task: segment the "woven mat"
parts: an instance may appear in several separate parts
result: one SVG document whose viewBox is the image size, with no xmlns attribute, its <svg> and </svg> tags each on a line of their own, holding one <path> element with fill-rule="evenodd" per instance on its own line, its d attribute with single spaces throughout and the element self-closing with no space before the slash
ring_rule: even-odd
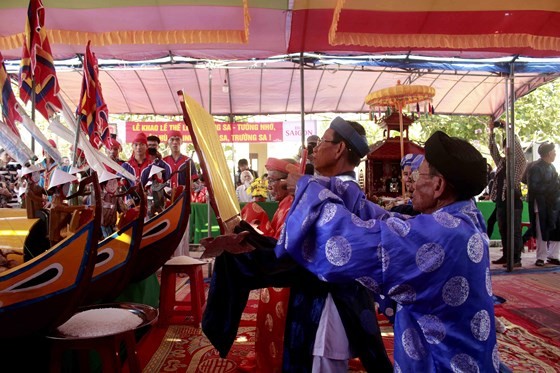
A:
<svg viewBox="0 0 560 373">
<path fill-rule="evenodd" d="M 500 356 L 503 363 L 515 372 L 558 372 L 560 365 L 560 348 L 550 344 L 549 338 L 543 338 L 531 333 L 526 329 L 518 325 L 513 324 L 504 317 L 499 317 L 506 327 L 505 333 L 498 333 L 498 344 Z"/>
<path fill-rule="evenodd" d="M 501 314 L 509 320 L 524 327 L 530 332 L 551 339 L 551 344 L 560 345 L 560 273 L 554 272 L 516 275 L 512 276 L 492 276 L 493 293 L 506 299 L 506 302 L 496 307 L 496 314 Z"/>
<path fill-rule="evenodd" d="M 507 299 L 506 303 L 496 306 L 496 315 L 506 327 L 505 333 L 498 333 L 499 350 L 502 361 L 515 372 L 558 372 L 560 365 L 560 339 L 557 334 L 560 329 L 560 311 L 557 306 L 560 302 L 560 283 L 556 282 L 556 274 L 530 274 L 532 275 L 493 276 L 494 293 Z M 253 291 L 243 315 L 237 339 L 227 359 L 221 359 L 206 337 L 202 334 L 200 329 L 188 326 L 171 326 L 165 330 L 157 329 L 152 332 L 141 342 L 138 350 L 145 373 L 168 372 L 188 373 L 193 372 L 214 373 L 244 372 L 243 367 L 248 355 L 254 353 L 256 315 L 258 304 L 258 291 Z M 380 324 L 384 343 L 392 359 L 394 341 L 392 327 L 387 321 L 380 319 Z M 358 360 L 354 359 L 350 363 L 350 372 L 363 372 L 362 367 Z M 186 291 L 183 286 L 177 291 Z"/>
<path fill-rule="evenodd" d="M 241 320 L 237 338 L 227 358 L 222 359 L 206 337 L 202 333 L 201 329 L 192 326 L 174 325 L 169 326 L 162 337 L 161 329 L 153 331 L 153 336 L 147 335 L 147 340 L 143 340 L 138 350 L 141 361 L 146 359 L 146 353 L 151 355 L 145 366 L 143 371 L 147 373 L 162 372 L 191 372 L 226 373 L 239 371 L 238 367 L 243 365 L 244 360 L 254 349 L 255 337 L 256 314 L 258 306 L 258 291 L 252 291 Z M 153 343 L 160 343 L 154 352 Z"/>
</svg>

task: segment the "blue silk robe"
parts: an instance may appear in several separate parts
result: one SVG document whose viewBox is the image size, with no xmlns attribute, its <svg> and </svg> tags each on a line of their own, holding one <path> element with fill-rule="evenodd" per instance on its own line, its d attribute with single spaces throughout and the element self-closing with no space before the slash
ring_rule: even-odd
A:
<svg viewBox="0 0 560 373">
<path fill-rule="evenodd" d="M 225 252 L 216 258 L 214 270 L 202 323 L 202 330 L 219 352 L 221 357 L 226 357 L 236 336 L 240 318 L 247 301 L 250 290 L 265 287 L 291 287 L 284 342 L 283 372 L 291 373 L 311 372 L 315 337 L 327 294 L 331 294 L 344 326 L 351 348 L 357 355 L 368 372 L 385 372 L 394 370 L 385 351 L 374 312 L 375 309 L 370 291 L 360 284 L 352 280 L 339 284 L 335 284 L 323 282 L 297 264 L 291 257 L 285 255 L 278 260 L 274 251 L 276 240 L 271 238 L 258 237 L 258 241 L 250 243 L 258 249 L 248 253 L 235 255 Z M 355 194 L 346 194 L 349 209 L 360 210 L 365 201 Z M 355 179 L 347 175 L 336 177 L 340 185 L 350 183 L 357 187 Z"/>
<path fill-rule="evenodd" d="M 355 183 L 319 177 L 303 177 L 298 183 L 295 198 L 283 231 L 278 241 L 276 252 L 279 257 L 288 255 L 324 281 L 337 282 L 357 281 L 376 293 L 389 297 L 398 303 L 395 318 L 395 372 L 420 372 L 447 371 L 476 372 L 497 371 L 499 367 L 489 263 L 488 239 L 483 218 L 473 201 L 460 201 L 444 207 L 431 214 L 422 214 L 411 218 L 387 213 L 377 205 L 366 201 L 362 192 Z M 357 215 L 349 211 L 346 199 L 353 197 L 360 204 Z"/>
</svg>

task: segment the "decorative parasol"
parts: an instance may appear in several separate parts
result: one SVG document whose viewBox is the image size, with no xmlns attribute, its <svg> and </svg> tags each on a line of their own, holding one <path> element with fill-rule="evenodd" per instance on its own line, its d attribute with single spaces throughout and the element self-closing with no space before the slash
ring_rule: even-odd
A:
<svg viewBox="0 0 560 373">
<path fill-rule="evenodd" d="M 420 102 L 430 100 L 435 96 L 435 89 L 429 86 L 415 85 L 401 85 L 400 81 L 398 81 L 396 86 L 383 89 L 368 94 L 365 99 L 365 103 L 371 107 L 393 107 L 397 109 L 399 114 L 400 140 L 400 144 L 401 160 L 404 155 L 403 128 L 402 110 L 406 105 Z M 401 180 L 403 184 L 402 191 L 404 197 L 404 180 Z"/>
</svg>

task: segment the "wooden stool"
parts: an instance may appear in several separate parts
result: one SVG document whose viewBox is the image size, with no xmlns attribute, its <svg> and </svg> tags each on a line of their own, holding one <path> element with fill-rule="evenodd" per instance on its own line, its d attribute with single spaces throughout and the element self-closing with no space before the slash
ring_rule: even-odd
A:
<svg viewBox="0 0 560 373">
<path fill-rule="evenodd" d="M 206 301 L 202 266 L 208 263 L 188 256 L 179 256 L 172 258 L 163 265 L 161 275 L 160 304 L 160 312 L 158 324 L 165 326 L 172 324 L 190 324 L 198 326 L 202 319 L 203 308 Z M 176 278 L 179 273 L 188 274 L 190 283 L 190 301 L 176 299 Z"/>
<path fill-rule="evenodd" d="M 536 249 L 536 239 L 533 237 L 532 237 L 524 244 L 527 246 L 528 250 L 528 252 L 535 251 Z M 524 222 L 521 223 L 522 228 L 526 226 L 529 230 L 531 227 L 530 223 Z"/>
<path fill-rule="evenodd" d="M 64 335 L 59 332 L 46 336 L 52 342 L 51 349 L 50 373 L 60 373 L 62 368 L 63 355 L 66 350 L 78 350 L 79 364 L 79 372 L 86 372 L 90 370 L 89 350 L 94 350 L 98 352 L 102 365 L 102 373 L 115 372 L 121 372 L 121 343 L 125 348 L 129 373 L 139 373 L 142 371 L 137 354 L 136 347 L 135 330 L 141 327 L 151 324 L 156 320 L 158 312 L 155 308 L 145 305 L 130 303 L 115 303 L 89 306 L 81 309 L 81 311 L 90 309 L 111 308 L 120 308 L 131 312 L 142 318 L 142 323 L 135 328 L 113 333 L 109 332 L 100 335 L 89 337 L 83 337 Z M 98 321 L 87 327 L 88 329 L 95 330 L 104 329 L 102 323 Z"/>
<path fill-rule="evenodd" d="M 536 241 L 534 237 L 531 237 L 526 243 L 527 247 L 529 252 L 537 250 L 536 249 Z"/>
<path fill-rule="evenodd" d="M 120 355 L 121 343 L 124 343 L 127 355 L 128 368 L 130 373 L 141 372 L 140 365 L 136 351 L 136 346 L 134 330 L 129 330 L 118 334 L 89 338 L 74 338 L 68 337 L 61 339 L 57 339 L 53 344 L 51 350 L 51 354 L 50 373 L 60 373 L 62 368 L 63 355 L 65 350 L 79 350 L 79 371 L 85 372 L 89 370 L 89 350 L 94 350 L 98 352 L 102 365 L 102 372 L 121 372 L 121 357 Z"/>
</svg>

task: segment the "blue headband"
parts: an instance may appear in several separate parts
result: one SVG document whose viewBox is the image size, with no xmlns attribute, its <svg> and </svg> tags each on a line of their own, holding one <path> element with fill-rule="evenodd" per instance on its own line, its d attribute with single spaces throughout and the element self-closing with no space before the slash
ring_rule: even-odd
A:
<svg viewBox="0 0 560 373">
<path fill-rule="evenodd" d="M 340 117 L 334 118 L 329 127 L 339 134 L 344 140 L 346 140 L 352 149 L 357 152 L 360 157 L 363 157 L 369 153 L 369 147 L 367 143 L 366 137 L 361 135 L 346 121 Z"/>
<path fill-rule="evenodd" d="M 421 154 L 414 154 L 410 153 L 405 155 L 402 159 L 400 165 L 402 170 L 406 166 L 410 166 L 412 171 L 417 170 L 424 159 L 424 156 Z"/>
</svg>

